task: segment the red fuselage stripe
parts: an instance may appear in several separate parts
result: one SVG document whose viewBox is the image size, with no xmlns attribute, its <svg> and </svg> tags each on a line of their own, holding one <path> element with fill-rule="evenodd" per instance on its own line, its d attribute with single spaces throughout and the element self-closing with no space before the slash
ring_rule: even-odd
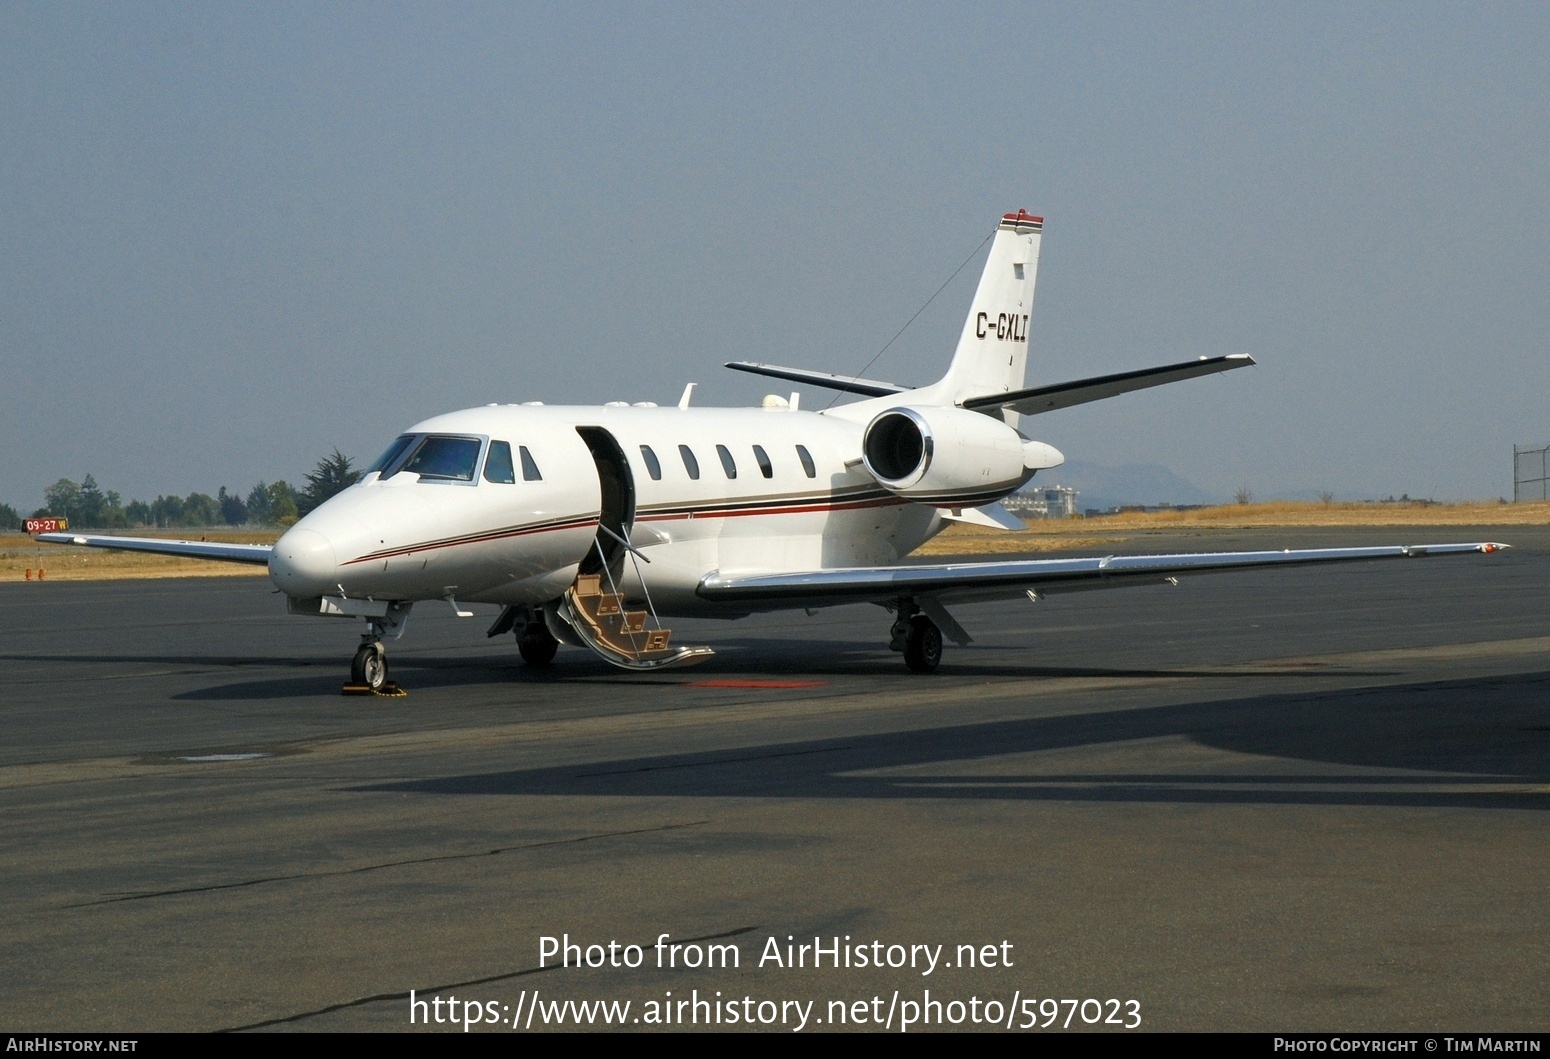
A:
<svg viewBox="0 0 1550 1059">
<path fill-rule="evenodd" d="M 889 496 L 855 501 L 821 501 L 781 506 L 714 509 L 685 509 L 637 516 L 636 522 L 683 521 L 756 516 L 770 516 L 829 511 L 855 510 L 860 508 L 902 505 L 909 502 L 904 498 Z M 565 522 L 499 530 L 452 539 L 436 541 L 373 553 L 349 560 L 340 565 L 350 565 L 471 544 L 478 544 L 548 532 L 579 529 L 597 525 L 598 517 L 589 517 Z"/>
</svg>

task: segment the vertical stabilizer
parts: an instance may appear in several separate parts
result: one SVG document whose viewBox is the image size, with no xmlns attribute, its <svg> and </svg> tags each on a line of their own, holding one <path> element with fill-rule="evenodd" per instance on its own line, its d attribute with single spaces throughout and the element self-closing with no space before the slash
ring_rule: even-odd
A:
<svg viewBox="0 0 1550 1059">
<path fill-rule="evenodd" d="M 1025 369 L 1043 219 L 1020 210 L 1005 215 L 999 225 L 947 376 L 930 388 L 936 398 L 948 403 L 1021 389 L 1025 386 Z M 1010 422 L 1015 423 L 1015 413 L 1006 413 Z"/>
</svg>

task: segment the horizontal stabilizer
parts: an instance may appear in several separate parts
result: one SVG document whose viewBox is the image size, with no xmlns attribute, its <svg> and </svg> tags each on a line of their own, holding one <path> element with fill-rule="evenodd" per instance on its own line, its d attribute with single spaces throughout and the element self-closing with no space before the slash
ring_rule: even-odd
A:
<svg viewBox="0 0 1550 1059">
<path fill-rule="evenodd" d="M 1255 361 L 1248 354 L 1233 354 L 1182 363 L 967 399 L 960 402 L 964 408 L 993 414 L 1005 409 L 1024 414 L 1033 415 L 1109 398 L 1133 391 L 1253 365 Z"/>
<path fill-rule="evenodd" d="M 704 578 L 697 590 L 700 597 L 717 602 L 775 605 L 808 606 L 870 601 L 882 603 L 929 594 L 942 601 L 1013 598 L 1033 588 L 1041 594 L 1168 582 L 1181 575 L 1259 568 L 1496 552 L 1507 546 L 1493 543 L 1453 543 L 1432 545 L 1052 559 L 831 569 L 781 574 L 716 573 Z"/>
<path fill-rule="evenodd" d="M 266 565 L 274 548 L 269 545 L 127 537 L 107 535 L 82 535 L 67 533 L 46 533 L 36 535 L 36 539 L 43 542 L 120 550 L 148 552 L 191 558 Z"/>
<path fill-rule="evenodd" d="M 724 364 L 732 369 L 815 386 L 868 397 L 886 396 L 906 392 L 910 387 L 884 382 L 822 372 L 771 365 L 756 362 L 735 361 Z"/>
</svg>

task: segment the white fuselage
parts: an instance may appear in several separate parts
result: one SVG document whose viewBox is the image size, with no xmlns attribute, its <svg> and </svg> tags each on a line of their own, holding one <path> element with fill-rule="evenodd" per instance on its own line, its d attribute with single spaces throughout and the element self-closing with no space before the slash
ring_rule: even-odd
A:
<svg viewBox="0 0 1550 1059">
<path fill-rule="evenodd" d="M 463 410 L 420 422 L 404 433 L 479 440 L 479 460 L 471 481 L 374 471 L 303 518 L 277 543 L 269 571 L 278 588 L 293 597 L 335 596 L 400 601 L 443 599 L 523 605 L 554 600 L 570 586 L 584 557 L 609 537 L 598 529 L 600 520 L 624 532 L 648 564 L 626 554 L 612 564 L 622 592 L 638 597 L 647 593 L 662 615 L 736 614 L 700 600 L 695 589 L 709 573 L 814 570 L 893 563 L 945 526 L 936 509 L 909 502 L 882 488 L 859 461 L 864 421 L 779 408 L 689 409 L 615 405 L 599 407 L 505 405 Z M 490 480 L 486 464 L 497 441 L 529 459 L 516 460 L 512 482 Z M 622 454 L 624 491 L 606 489 L 596 447 L 603 432 L 618 445 L 604 461 L 617 468 Z M 577 428 L 592 428 L 593 447 Z M 724 467 L 723 449 L 736 476 Z"/>
</svg>

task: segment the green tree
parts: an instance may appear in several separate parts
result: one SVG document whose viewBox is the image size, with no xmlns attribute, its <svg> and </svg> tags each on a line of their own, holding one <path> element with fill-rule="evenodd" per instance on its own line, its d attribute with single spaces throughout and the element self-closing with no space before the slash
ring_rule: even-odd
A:
<svg viewBox="0 0 1550 1059">
<path fill-rule="evenodd" d="M 71 479 L 63 478 L 44 490 L 45 506 L 36 513 L 34 517 L 47 516 L 67 518 L 73 524 L 79 521 L 81 487 Z"/>
<path fill-rule="evenodd" d="M 22 521 L 20 514 L 11 505 L 0 503 L 0 529 L 7 530 L 21 529 Z"/>
<path fill-rule="evenodd" d="M 218 491 L 217 500 L 220 509 L 222 520 L 229 525 L 240 525 L 248 521 L 248 513 L 245 502 L 240 495 L 229 494 L 224 484 Z"/>
<path fill-rule="evenodd" d="M 308 485 L 298 498 L 299 514 L 304 515 L 360 479 L 361 472 L 352 468 L 350 458 L 339 452 L 336 447 L 332 455 L 321 460 L 313 471 L 305 475 Z"/>
<path fill-rule="evenodd" d="M 193 492 L 184 501 L 184 524 L 190 526 L 211 526 L 221 523 L 221 510 L 218 501 L 209 495 Z"/>
<path fill-rule="evenodd" d="M 87 473 L 79 488 L 77 496 L 77 513 L 71 517 L 72 525 L 78 524 L 83 527 L 101 527 L 103 523 L 102 516 L 107 500 L 91 473 Z"/>
<path fill-rule="evenodd" d="M 269 486 L 261 480 L 251 489 L 246 498 L 245 505 L 248 522 L 257 525 L 270 525 L 274 524 Z"/>
<path fill-rule="evenodd" d="M 151 505 L 151 520 L 156 526 L 164 528 L 184 525 L 184 503 L 181 497 L 173 496 L 163 496 L 159 495 Z"/>
<path fill-rule="evenodd" d="M 293 524 L 299 518 L 298 497 L 296 492 L 285 480 L 280 480 L 268 486 L 272 524 L 286 526 Z"/>
<path fill-rule="evenodd" d="M 155 520 L 150 506 L 144 502 L 136 500 L 130 503 L 125 509 L 126 523 L 133 525 L 145 526 L 153 524 Z"/>
<path fill-rule="evenodd" d="M 105 528 L 124 528 L 131 524 L 123 504 L 121 494 L 109 489 L 104 495 L 104 505 L 102 509 L 100 525 Z"/>
</svg>

